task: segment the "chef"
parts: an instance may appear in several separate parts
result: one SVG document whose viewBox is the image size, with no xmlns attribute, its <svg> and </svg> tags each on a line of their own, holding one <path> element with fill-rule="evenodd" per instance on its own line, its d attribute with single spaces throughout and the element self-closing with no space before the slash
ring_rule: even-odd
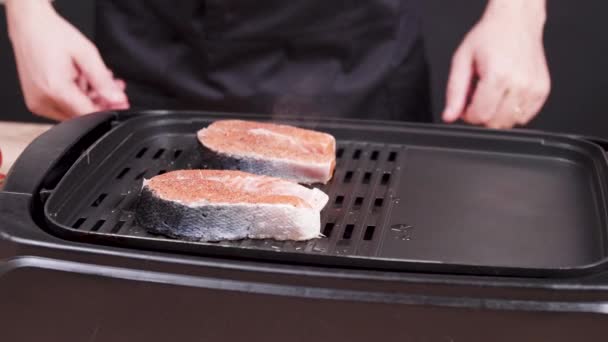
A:
<svg viewBox="0 0 608 342">
<path fill-rule="evenodd" d="M 306 0 L 296 1 L 274 0 L 96 0 L 96 42 L 89 40 L 56 12 L 50 0 L 6 0 L 8 31 L 14 50 L 20 81 L 26 104 L 33 113 L 60 121 L 96 111 L 130 108 L 199 109 L 218 111 L 305 115 L 313 118 L 330 116 L 427 122 L 431 120 L 428 67 L 420 27 L 421 0 Z M 489 0 L 481 18 L 465 37 L 453 56 L 442 117 L 445 122 L 460 120 L 493 128 L 507 128 L 528 123 L 540 110 L 550 92 L 550 79 L 542 42 L 546 13 L 546 0 Z"/>
</svg>

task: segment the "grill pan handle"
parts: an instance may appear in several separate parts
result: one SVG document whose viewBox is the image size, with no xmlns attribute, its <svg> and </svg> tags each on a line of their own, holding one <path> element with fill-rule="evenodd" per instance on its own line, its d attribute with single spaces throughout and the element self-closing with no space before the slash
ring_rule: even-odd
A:
<svg viewBox="0 0 608 342">
<path fill-rule="evenodd" d="M 117 112 L 100 112 L 72 119 L 59 124 L 44 133 L 33 141 L 18 158 L 9 171 L 3 191 L 35 195 L 39 189 L 52 189 L 67 171 L 78 157 L 90 146 L 104 134 L 112 128 L 112 122 L 117 116 Z"/>
</svg>

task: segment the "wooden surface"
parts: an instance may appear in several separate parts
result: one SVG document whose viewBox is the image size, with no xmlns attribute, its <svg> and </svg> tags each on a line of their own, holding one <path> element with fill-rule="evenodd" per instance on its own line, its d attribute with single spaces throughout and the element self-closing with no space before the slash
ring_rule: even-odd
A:
<svg viewBox="0 0 608 342">
<path fill-rule="evenodd" d="M 53 125 L 43 124 L 22 123 L 14 122 L 4 122 L 0 121 L 0 150 L 2 154 L 2 164 L 0 167 L 0 174 L 6 174 L 16 159 L 31 141 L 50 128 Z"/>
</svg>

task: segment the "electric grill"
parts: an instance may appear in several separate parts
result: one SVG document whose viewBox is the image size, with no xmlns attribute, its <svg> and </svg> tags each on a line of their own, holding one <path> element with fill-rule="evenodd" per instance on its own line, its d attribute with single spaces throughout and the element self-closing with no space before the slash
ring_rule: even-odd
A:
<svg viewBox="0 0 608 342">
<path fill-rule="evenodd" d="M 369 121 L 294 118 L 199 112 L 131 112 L 99 113 L 62 123 L 33 142 L 12 167 L 0 198 L 0 246 L 1 340 L 106 340 L 110 341 L 223 340 L 367 340 L 490 341 L 519 339 L 564 341 L 574 339 L 603 340 L 608 294 L 607 249 L 607 164 L 602 141 L 537 132 L 497 132 L 470 128 Z M 331 198 L 321 215 L 324 238 L 303 242 L 252 240 L 213 243 L 183 241 L 150 234 L 135 224 L 133 210 L 143 179 L 175 169 L 205 168 L 195 131 L 219 118 L 266 120 L 319 130 L 335 135 L 338 144 L 336 172 L 331 182 L 321 187 Z"/>
</svg>

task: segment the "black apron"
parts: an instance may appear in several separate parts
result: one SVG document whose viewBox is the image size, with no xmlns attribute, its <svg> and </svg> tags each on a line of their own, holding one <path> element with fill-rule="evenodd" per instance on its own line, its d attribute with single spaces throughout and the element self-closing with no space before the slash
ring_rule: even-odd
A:
<svg viewBox="0 0 608 342">
<path fill-rule="evenodd" d="M 193 109 L 274 114 L 305 115 L 312 118 L 322 116 L 419 121 L 431 121 L 428 70 L 420 33 L 417 0 L 307 0 L 299 1 L 277 0 L 97 0 L 96 42 L 106 62 L 115 74 L 127 81 L 127 93 L 133 108 Z"/>
</svg>

